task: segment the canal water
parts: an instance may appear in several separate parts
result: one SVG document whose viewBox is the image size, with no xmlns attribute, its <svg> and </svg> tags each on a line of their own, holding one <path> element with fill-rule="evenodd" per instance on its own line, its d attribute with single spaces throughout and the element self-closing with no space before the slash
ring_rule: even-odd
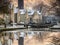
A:
<svg viewBox="0 0 60 45">
<path fill-rule="evenodd" d="M 51 44 L 54 45 L 54 43 L 51 43 L 51 42 L 54 42 L 54 40 L 60 39 L 60 32 L 49 32 L 49 31 L 26 31 L 25 33 L 24 31 L 10 31 L 11 32 L 7 31 L 7 32 L 3 32 L 0 34 L 0 43 L 1 45 L 6 44 L 6 45 L 48 45 Z M 57 44 L 60 42 L 57 42 Z M 56 38 L 58 38 L 56 39 Z M 53 40 L 53 39 L 55 39 Z M 1 42 L 2 42 L 2 43 Z M 55 42 L 56 43 L 56 42 Z"/>
</svg>

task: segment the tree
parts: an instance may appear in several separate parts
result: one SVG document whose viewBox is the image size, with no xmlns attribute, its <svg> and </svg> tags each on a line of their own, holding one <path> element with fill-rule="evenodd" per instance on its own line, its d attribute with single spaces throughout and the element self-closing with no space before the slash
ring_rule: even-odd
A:
<svg viewBox="0 0 60 45">
<path fill-rule="evenodd" d="M 1 0 L 0 3 L 0 13 L 3 13 L 3 17 L 4 17 L 6 13 L 7 15 L 11 13 L 10 9 L 11 11 L 10 7 L 9 9 L 10 1 L 8 0 Z M 6 26 L 5 22 L 4 20 L 5 28 Z"/>
<path fill-rule="evenodd" d="M 9 8 L 9 4 L 10 4 L 9 0 L 4 1 L 6 0 L 1 0 L 0 3 L 1 1 L 0 8 L 0 13 L 7 13 L 8 14 L 10 10 Z"/>
<path fill-rule="evenodd" d="M 60 38 L 58 37 L 53 36 L 52 39 L 52 43 L 56 45 L 60 45 Z"/>
</svg>

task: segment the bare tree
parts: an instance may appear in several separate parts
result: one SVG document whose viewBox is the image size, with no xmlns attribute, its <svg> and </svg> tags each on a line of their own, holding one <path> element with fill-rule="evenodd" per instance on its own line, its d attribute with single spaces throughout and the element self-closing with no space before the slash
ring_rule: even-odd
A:
<svg viewBox="0 0 60 45">
<path fill-rule="evenodd" d="M 52 43 L 56 45 L 60 45 L 60 38 L 58 37 L 53 36 L 52 39 Z"/>
<path fill-rule="evenodd" d="M 5 15 L 6 14 L 10 14 L 12 12 L 10 10 L 12 9 L 9 8 L 10 2 L 9 0 L 1 0 L 0 3 L 0 13 L 3 13 L 3 18 Z M 4 20 L 4 24 L 5 26 L 4 27 L 6 28 L 6 24 Z"/>
</svg>

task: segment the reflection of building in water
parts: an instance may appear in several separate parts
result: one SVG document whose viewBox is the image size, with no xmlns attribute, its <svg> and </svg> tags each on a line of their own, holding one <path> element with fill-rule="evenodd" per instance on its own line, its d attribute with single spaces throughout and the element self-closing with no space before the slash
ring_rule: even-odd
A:
<svg viewBox="0 0 60 45">
<path fill-rule="evenodd" d="M 59 39 L 60 41 L 60 32 L 38 32 L 40 33 L 34 32 L 21 32 L 23 33 L 17 32 L 16 33 L 10 32 L 12 33 L 7 33 L 7 35 L 2 34 L 4 35 L 1 37 L 0 36 L 0 41 L 2 41 L 3 45 L 5 41 L 6 44 L 18 45 L 22 44 L 21 45 L 28 45 L 26 44 L 33 45 L 40 45 L 41 43 L 41 45 L 54 44 L 60 44 L 59 41 L 57 43 L 53 41 L 56 41 Z M 18 34 L 17 35 L 19 38 L 18 39 L 14 39 L 14 34 Z M 22 34 L 22 35 L 21 36 L 21 34 Z M 3 37 L 3 38 L 2 39 L 2 37 Z M 5 37 L 6 37 L 6 38 L 5 39 Z M 53 39 L 54 39 L 55 40 L 53 40 Z M 22 42 L 22 43 L 21 44 L 21 42 Z M 24 43 L 25 44 L 23 44 L 23 43 Z"/>
</svg>

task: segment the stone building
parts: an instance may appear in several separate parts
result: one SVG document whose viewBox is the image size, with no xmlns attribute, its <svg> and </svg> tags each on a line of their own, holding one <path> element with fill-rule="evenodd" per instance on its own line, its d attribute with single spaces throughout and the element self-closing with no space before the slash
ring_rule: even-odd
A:
<svg viewBox="0 0 60 45">
<path fill-rule="evenodd" d="M 53 9 L 54 7 L 52 9 L 51 8 L 53 5 L 52 4 L 56 2 L 56 0 L 55 1 L 52 1 L 52 0 L 23 0 L 23 3 L 24 4 L 23 7 L 24 7 L 24 9 L 29 10 L 29 9 L 33 9 L 33 10 L 39 10 L 42 14 L 41 15 L 46 15 L 47 16 L 47 15 L 51 15 L 51 12 L 52 12 L 52 15 L 54 13 L 57 13 L 53 11 L 56 11 L 55 9 Z M 20 15 L 20 12 L 18 11 L 17 16 L 16 17 L 17 19 L 16 20 L 17 20 L 17 23 L 19 23 L 21 18 L 22 19 L 22 17 L 25 18 L 23 20 L 25 19 L 25 20 L 30 20 L 30 18 L 31 16 L 28 15 L 27 13 L 26 16 L 22 16 L 22 15 Z M 11 4 L 13 5 L 13 9 L 15 8 L 18 7 L 18 0 L 10 0 Z M 14 16 L 15 16 L 14 14 L 14 10 L 9 11 L 11 12 L 10 16 L 11 16 L 11 19 L 12 21 L 14 20 Z M 37 17 L 40 18 L 38 14 L 36 14 L 34 16 L 31 17 L 37 19 Z M 0 17 L 4 18 L 1 15 Z M 20 10 L 20 9 L 17 9 Z M 41 10 L 42 10 L 42 13 Z M 38 15 L 36 16 L 36 15 Z M 42 17 L 41 18 L 42 19 Z M 51 9 L 51 10 L 50 9 Z"/>
</svg>

